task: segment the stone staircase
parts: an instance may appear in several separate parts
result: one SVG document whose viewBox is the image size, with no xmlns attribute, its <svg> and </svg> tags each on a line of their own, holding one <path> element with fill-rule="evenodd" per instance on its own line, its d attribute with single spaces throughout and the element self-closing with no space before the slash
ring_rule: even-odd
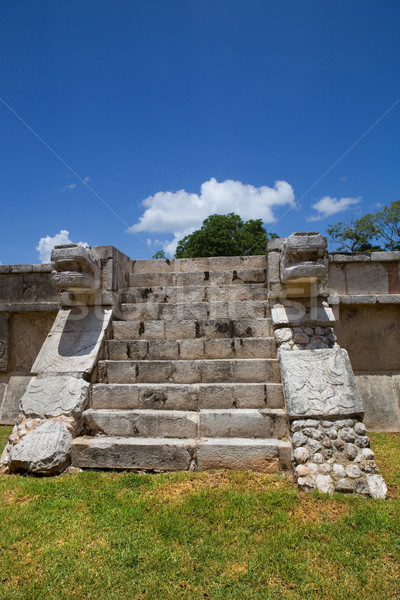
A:
<svg viewBox="0 0 400 600">
<path fill-rule="evenodd" d="M 86 436 L 75 438 L 72 448 L 72 464 L 77 467 L 165 471 L 228 468 L 256 470 L 266 472 L 290 468 L 290 446 L 280 373 L 267 299 L 265 256 L 135 261 L 128 288 L 121 291 L 121 303 L 113 322 L 112 338 L 106 342 L 105 359 L 98 364 L 98 381 L 92 386 L 91 407 L 83 413 Z"/>
</svg>

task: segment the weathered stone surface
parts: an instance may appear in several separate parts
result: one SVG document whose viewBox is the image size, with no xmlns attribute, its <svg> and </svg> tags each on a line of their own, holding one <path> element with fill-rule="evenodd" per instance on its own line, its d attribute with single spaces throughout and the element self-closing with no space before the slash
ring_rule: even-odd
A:
<svg viewBox="0 0 400 600">
<path fill-rule="evenodd" d="M 31 473 L 48 475 L 62 472 L 68 465 L 70 461 L 70 452 L 72 437 L 63 424 L 57 421 L 51 420 L 39 426 L 26 434 L 19 443 L 12 447 L 8 460 L 8 467 L 11 472 L 26 471 Z"/>
<path fill-rule="evenodd" d="M 9 339 L 8 313 L 0 313 L 0 372 L 6 372 L 8 369 Z"/>
<path fill-rule="evenodd" d="M 71 416 L 78 419 L 88 402 L 88 397 L 90 384 L 81 378 L 68 375 L 63 375 L 43 374 L 31 379 L 25 392 L 21 400 L 21 411 L 26 416 L 46 418 L 55 417 L 62 415 Z"/>
<path fill-rule="evenodd" d="M 381 475 L 367 475 L 367 483 L 369 488 L 369 492 L 373 498 L 378 499 L 385 499 L 387 495 L 387 487 Z"/>
<path fill-rule="evenodd" d="M 73 441 L 71 450 L 72 460 L 72 465 L 81 468 L 103 468 L 160 471 L 168 471 L 189 470 L 195 445 L 194 440 L 188 439 L 183 440 L 162 438 L 148 438 L 96 437 L 94 438 L 77 438 Z"/>
<path fill-rule="evenodd" d="M 277 471 L 279 464 L 279 446 L 286 443 L 275 440 L 258 440 L 235 438 L 228 439 L 224 438 L 215 438 L 199 442 L 197 448 L 197 463 L 199 469 L 228 468 L 242 470 L 251 470 L 269 473 Z"/>
<path fill-rule="evenodd" d="M 283 412 L 251 409 L 218 409 L 212 410 L 201 410 L 199 419 L 200 427 L 200 435 L 203 437 L 223 437 L 263 438 L 280 437 L 281 431 L 286 429 L 286 419 Z M 280 420 L 284 420 L 284 424 L 280 425 Z"/>
<path fill-rule="evenodd" d="M 148 410 L 150 409 L 132 411 L 122 410 L 94 410 L 90 409 L 84 412 L 84 421 L 86 430 L 95 434 L 100 432 L 108 436 L 173 438 L 191 438 L 197 436 L 199 415 L 197 412 L 170 410 Z"/>
<path fill-rule="evenodd" d="M 280 351 L 280 361 L 287 405 L 288 413 L 291 418 L 306 416 L 317 416 L 321 418 L 343 415 L 363 415 L 363 408 L 349 360 L 346 351 L 339 348 L 322 350 Z"/>
<path fill-rule="evenodd" d="M 90 373 L 96 362 L 105 331 L 109 324 L 113 310 L 97 307 L 83 307 L 59 311 L 50 333 L 44 343 L 32 368 L 32 373 L 71 373 L 75 372 Z"/>
<path fill-rule="evenodd" d="M 30 375 L 11 375 L 5 391 L 3 401 L 0 407 L 0 424 L 7 425 L 14 425 L 20 410 L 20 405 L 21 399 L 31 379 Z"/>
<path fill-rule="evenodd" d="M 318 474 L 316 478 L 316 486 L 318 491 L 324 493 L 331 494 L 333 493 L 335 488 L 334 483 L 330 475 Z"/>
<path fill-rule="evenodd" d="M 384 374 L 372 373 L 370 374 L 355 374 L 357 385 L 365 407 L 365 414 L 364 421 L 369 431 L 390 432 L 396 432 L 400 431 L 400 407 L 399 403 L 400 393 L 400 375 L 395 373 L 386 373 Z"/>
</svg>

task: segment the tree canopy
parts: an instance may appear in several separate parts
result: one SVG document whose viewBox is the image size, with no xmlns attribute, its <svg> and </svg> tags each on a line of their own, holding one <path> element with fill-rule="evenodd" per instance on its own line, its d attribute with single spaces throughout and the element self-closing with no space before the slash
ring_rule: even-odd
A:
<svg viewBox="0 0 400 600">
<path fill-rule="evenodd" d="M 400 200 L 384 206 L 383 210 L 365 215 L 359 219 L 348 222 L 340 222 L 334 225 L 328 226 L 327 233 L 330 239 L 337 247 L 338 251 L 348 250 L 353 252 L 357 251 L 400 250 Z"/>
<path fill-rule="evenodd" d="M 185 237 L 179 242 L 175 254 L 175 258 L 187 258 L 221 256 L 235 256 L 264 254 L 269 237 L 262 224 L 262 219 L 243 221 L 240 216 L 232 212 L 227 215 L 212 214 L 205 219 L 200 229 Z M 270 238 L 279 237 L 275 234 L 271 234 Z"/>
</svg>

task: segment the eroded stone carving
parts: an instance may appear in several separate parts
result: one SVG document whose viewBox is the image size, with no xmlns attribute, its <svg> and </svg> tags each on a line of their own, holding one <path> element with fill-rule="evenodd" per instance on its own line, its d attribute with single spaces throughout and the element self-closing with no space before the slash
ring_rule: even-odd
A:
<svg viewBox="0 0 400 600">
<path fill-rule="evenodd" d="M 330 349 L 289 351 L 280 350 L 280 359 L 288 412 L 290 418 L 309 416 L 316 416 L 320 418 L 336 416 L 342 416 L 363 415 L 363 407 L 346 350 L 337 347 Z"/>
<path fill-rule="evenodd" d="M 32 378 L 21 400 L 21 410 L 26 417 L 41 417 L 46 418 L 66 415 L 79 418 L 82 412 L 86 407 L 88 400 L 88 395 L 90 384 L 83 379 L 69 375 L 60 375 L 46 374 Z"/>
<path fill-rule="evenodd" d="M 56 288 L 63 290 L 82 292 L 86 292 L 99 289 L 101 284 L 101 265 L 100 261 L 94 253 L 88 248 L 74 244 L 71 245 L 57 246 L 53 249 L 51 257 L 55 269 L 52 273 L 52 280 Z"/>
<path fill-rule="evenodd" d="M 289 281 L 315 281 L 327 279 L 328 271 L 327 239 L 317 233 L 296 233 L 289 236 L 284 242 L 281 255 L 280 274 L 281 282 L 285 283 Z"/>
</svg>

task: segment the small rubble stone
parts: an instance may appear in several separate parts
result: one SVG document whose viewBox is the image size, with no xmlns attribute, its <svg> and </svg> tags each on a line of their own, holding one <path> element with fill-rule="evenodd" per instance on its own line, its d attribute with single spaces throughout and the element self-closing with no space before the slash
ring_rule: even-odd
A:
<svg viewBox="0 0 400 600">
<path fill-rule="evenodd" d="M 318 427 L 319 423 L 317 420 L 311 419 L 306 419 L 304 423 L 304 426 L 308 428 L 316 428 Z"/>
<path fill-rule="evenodd" d="M 335 487 L 332 479 L 330 475 L 318 474 L 316 478 L 316 486 L 318 490 L 319 491 L 323 493 L 332 494 L 334 491 Z"/>
<path fill-rule="evenodd" d="M 298 464 L 295 470 L 297 476 L 300 477 L 305 477 L 309 476 L 312 472 L 309 467 L 302 464 Z"/>
<path fill-rule="evenodd" d="M 356 436 L 355 439 L 355 443 L 358 447 L 363 448 L 368 448 L 370 445 L 370 441 L 368 437 L 366 436 Z"/>
<path fill-rule="evenodd" d="M 353 493 L 354 491 L 354 484 L 351 480 L 344 478 L 342 478 L 336 483 L 335 490 L 342 493 Z"/>
<path fill-rule="evenodd" d="M 369 490 L 368 486 L 365 481 L 361 480 L 357 480 L 356 482 L 355 480 L 355 492 L 361 495 L 369 495 Z"/>
<path fill-rule="evenodd" d="M 292 443 L 295 448 L 302 446 L 307 443 L 308 439 L 301 431 L 296 431 L 292 436 Z"/>
<path fill-rule="evenodd" d="M 367 475 L 367 482 L 369 489 L 370 494 L 372 498 L 379 499 L 385 499 L 387 495 L 387 487 L 381 475 Z"/>
<path fill-rule="evenodd" d="M 313 457 L 313 459 L 314 463 L 318 464 L 322 464 L 324 461 L 324 457 L 319 453 L 315 453 Z"/>
<path fill-rule="evenodd" d="M 366 428 L 364 424 L 360 422 L 357 422 L 354 427 L 354 430 L 357 435 L 365 435 L 366 433 Z"/>
<path fill-rule="evenodd" d="M 337 439 L 338 434 L 336 429 L 329 429 L 326 433 L 327 437 L 332 440 Z"/>
<path fill-rule="evenodd" d="M 308 438 L 307 446 L 312 454 L 320 451 L 322 448 L 322 447 L 321 443 L 313 439 Z"/>
<path fill-rule="evenodd" d="M 363 448 L 361 452 L 362 457 L 366 460 L 373 460 L 374 458 L 374 452 L 369 448 Z"/>
<path fill-rule="evenodd" d="M 307 465 L 308 469 L 312 472 L 311 473 L 316 475 L 317 474 L 319 469 L 318 465 L 314 462 L 309 462 Z"/>
<path fill-rule="evenodd" d="M 340 436 L 343 441 L 347 443 L 352 443 L 355 441 L 356 437 L 354 430 L 350 427 L 346 426 L 340 431 Z"/>
<path fill-rule="evenodd" d="M 326 475 L 332 472 L 332 467 L 330 464 L 326 463 L 322 463 L 319 467 L 319 473 Z"/>
<path fill-rule="evenodd" d="M 306 462 L 311 457 L 310 452 L 308 448 L 304 447 L 298 447 L 300 448 L 296 448 L 293 454 L 294 458 L 297 462 L 301 464 Z"/>
<path fill-rule="evenodd" d="M 306 477 L 302 477 L 298 478 L 297 482 L 299 487 L 304 490 L 307 491 L 312 491 L 316 486 L 316 481 L 314 477 L 310 476 Z"/>
<path fill-rule="evenodd" d="M 357 457 L 358 453 L 358 447 L 351 443 L 348 443 L 346 449 L 346 453 L 349 460 L 353 460 Z"/>
<path fill-rule="evenodd" d="M 346 474 L 346 475 L 352 479 L 354 479 L 358 478 L 362 476 L 362 472 L 359 467 L 355 464 L 350 464 L 345 468 Z"/>
<path fill-rule="evenodd" d="M 332 472 L 335 477 L 337 477 L 344 478 L 346 474 L 343 465 L 339 464 L 340 463 L 336 463 L 333 465 Z"/>
</svg>

